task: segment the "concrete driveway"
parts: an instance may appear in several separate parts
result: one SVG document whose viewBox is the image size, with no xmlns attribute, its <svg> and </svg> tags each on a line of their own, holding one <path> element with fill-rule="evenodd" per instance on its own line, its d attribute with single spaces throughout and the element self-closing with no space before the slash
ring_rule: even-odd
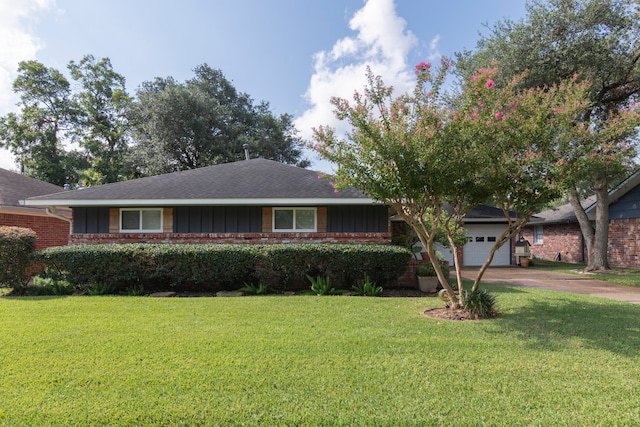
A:
<svg viewBox="0 0 640 427">
<path fill-rule="evenodd" d="M 640 287 L 625 287 L 612 285 L 608 282 L 593 279 L 580 275 L 569 274 L 545 271 L 536 269 L 516 267 L 495 267 L 487 269 L 482 278 L 482 283 L 491 283 L 551 290 L 588 295 L 633 303 L 640 304 Z M 463 268 L 461 274 L 464 279 L 474 280 L 479 268 Z"/>
</svg>

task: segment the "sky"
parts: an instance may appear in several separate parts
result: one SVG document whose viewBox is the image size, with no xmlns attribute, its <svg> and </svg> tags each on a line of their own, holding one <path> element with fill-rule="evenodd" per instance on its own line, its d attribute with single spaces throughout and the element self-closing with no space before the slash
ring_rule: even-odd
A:
<svg viewBox="0 0 640 427">
<path fill-rule="evenodd" d="M 158 77 L 172 77 L 181 82 L 193 77 L 193 68 L 204 63 L 221 70 L 238 91 L 248 93 L 256 102 L 267 101 L 275 114 L 291 114 L 301 137 L 311 140 L 313 126 L 329 125 L 345 131 L 345 124 L 335 120 L 329 100 L 333 96 L 349 98 L 366 84 L 365 71 L 367 66 L 400 93 L 411 90 L 415 81 L 414 65 L 422 61 L 439 62 L 442 56 L 453 57 L 455 52 L 475 48 L 480 33 L 489 34 L 487 27 L 503 19 L 517 20 L 525 16 L 525 0 L 223 0 L 0 0 L 0 117 L 17 110 L 17 98 L 11 89 L 19 61 L 35 59 L 68 75 L 67 64 L 89 54 L 97 58 L 109 57 L 115 71 L 125 76 L 127 92 L 134 97 L 140 84 Z M 0 149 L 0 167 L 13 170 L 18 169 L 9 152 Z M 327 171 L 331 168 L 309 152 L 312 168 Z"/>
</svg>

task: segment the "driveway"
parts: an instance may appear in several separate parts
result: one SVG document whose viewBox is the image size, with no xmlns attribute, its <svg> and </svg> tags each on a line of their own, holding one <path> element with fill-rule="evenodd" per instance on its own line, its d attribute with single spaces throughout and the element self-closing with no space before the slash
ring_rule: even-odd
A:
<svg viewBox="0 0 640 427">
<path fill-rule="evenodd" d="M 535 269 L 516 267 L 495 267 L 487 269 L 482 278 L 482 282 L 534 288 L 581 294 L 640 304 L 640 287 L 628 287 L 616 286 L 604 281 L 587 278 L 582 275 L 577 275 L 553 272 Z M 463 268 L 461 274 L 464 279 L 474 280 L 479 268 Z"/>
</svg>

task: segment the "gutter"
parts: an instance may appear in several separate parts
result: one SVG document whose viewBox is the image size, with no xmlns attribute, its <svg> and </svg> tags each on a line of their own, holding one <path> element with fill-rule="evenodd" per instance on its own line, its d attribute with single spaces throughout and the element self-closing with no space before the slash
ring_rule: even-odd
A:
<svg viewBox="0 0 640 427">
<path fill-rule="evenodd" d="M 52 206 L 48 206 L 47 208 L 46 206 L 46 212 L 49 216 L 65 221 L 69 223 L 69 234 L 73 233 L 72 232 L 72 228 L 73 220 L 69 218 L 63 216 L 59 214 L 56 207 Z"/>
</svg>

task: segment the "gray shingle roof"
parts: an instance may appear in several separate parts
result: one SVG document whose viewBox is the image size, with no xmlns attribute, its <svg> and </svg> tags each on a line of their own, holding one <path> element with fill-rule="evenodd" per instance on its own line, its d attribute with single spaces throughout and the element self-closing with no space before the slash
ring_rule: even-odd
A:
<svg viewBox="0 0 640 427">
<path fill-rule="evenodd" d="M 337 193 L 328 179 L 321 178 L 317 172 L 282 163 L 264 159 L 252 159 L 167 174 L 137 179 L 39 197 L 31 198 L 28 202 L 61 201 L 131 200 L 158 200 L 187 201 L 192 200 L 241 199 L 245 200 L 254 199 L 371 199 L 363 193 L 351 187 Z"/>
<path fill-rule="evenodd" d="M 48 194 L 61 192 L 63 189 L 55 185 L 0 168 L 0 206 L 7 207 L 19 207 L 21 206 L 19 201 L 29 197 L 39 196 Z"/>
<path fill-rule="evenodd" d="M 562 223 L 575 223 L 577 220 L 575 213 L 570 203 L 567 203 L 556 208 L 547 210 L 536 214 L 536 216 L 542 218 L 545 224 Z M 595 195 L 582 200 L 581 205 L 582 203 L 583 208 L 587 208 L 595 203 Z"/>
</svg>

